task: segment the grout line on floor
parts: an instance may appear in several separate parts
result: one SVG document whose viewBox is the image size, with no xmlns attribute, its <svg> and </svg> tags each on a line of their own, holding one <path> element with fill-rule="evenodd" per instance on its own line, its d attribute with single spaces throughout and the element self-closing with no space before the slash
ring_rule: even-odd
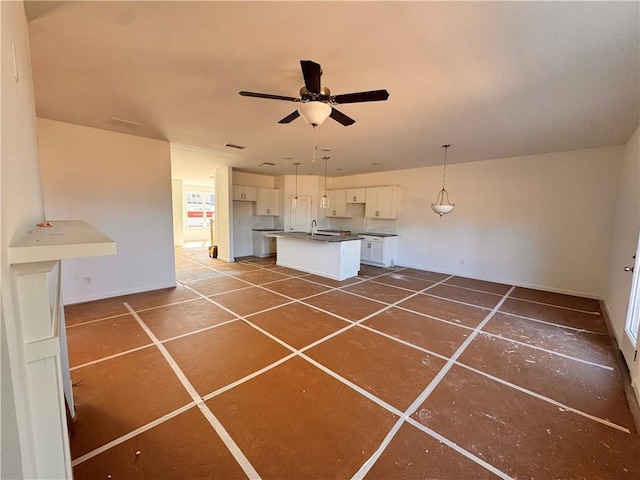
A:
<svg viewBox="0 0 640 480">
<path fill-rule="evenodd" d="M 240 321 L 240 318 L 232 318 L 232 319 L 212 325 L 178 335 L 161 340 L 160 341 L 162 344 L 172 341 L 190 336 L 195 334 L 214 329 L 228 325 L 232 323 Z"/>
<path fill-rule="evenodd" d="M 112 359 L 131 353 L 148 348 L 154 345 L 152 342 L 147 344 L 131 349 L 104 357 L 82 364 L 74 366 L 69 368 L 69 371 L 73 371 L 90 366 Z"/>
<path fill-rule="evenodd" d="M 297 355 L 294 351 L 288 355 L 254 372 L 231 383 L 219 388 L 212 392 L 201 397 L 205 401 L 206 401 L 234 388 L 268 371 L 293 358 Z"/>
<path fill-rule="evenodd" d="M 493 317 L 500 307 L 506 300 L 515 287 L 511 287 L 494 308 L 489 312 L 485 318 L 463 342 L 422 392 L 417 397 L 405 411 L 385 438 L 378 448 L 363 464 L 354 477 L 358 479 L 364 478 L 369 471 L 379 458 L 393 439 L 402 424 L 420 405 L 424 403 L 438 385 L 467 347 L 479 333 L 484 325 Z"/>
<path fill-rule="evenodd" d="M 452 441 L 410 417 L 406 419 L 407 423 L 438 440 L 462 455 L 480 465 L 502 479 L 507 480 L 512 480 L 512 477 L 501 471 L 483 459 L 472 454 Z"/>
<path fill-rule="evenodd" d="M 580 411 L 531 390 L 525 388 L 513 383 L 490 374 L 474 368 L 456 360 L 454 364 L 468 369 L 511 388 L 513 388 L 539 399 L 560 407 L 579 413 Z M 395 337 L 384 332 L 379 331 L 363 324 L 358 324 L 357 326 L 365 329 L 422 352 L 436 357 L 446 361 L 451 358 Z M 616 428 L 613 423 L 605 419 L 582 412 L 584 415 L 593 420 L 618 429 L 626 427 Z"/>
<path fill-rule="evenodd" d="M 195 406 L 195 402 L 191 402 L 177 409 L 132 431 L 105 444 L 71 461 L 72 468 L 118 445 L 135 437 L 187 411 Z"/>
<path fill-rule="evenodd" d="M 572 330 L 578 333 L 584 333 L 591 334 L 595 335 L 608 336 L 608 334 L 585 329 L 583 328 L 579 328 L 543 320 L 525 316 L 509 312 L 501 311 L 498 313 L 522 319 L 540 323 L 561 328 L 565 329 Z"/>
<path fill-rule="evenodd" d="M 611 371 L 615 370 L 613 367 L 572 356 L 566 354 L 523 342 L 506 337 L 501 335 L 483 331 L 479 334 L 487 336 L 501 339 L 515 344 L 527 347 L 571 360 L 607 370 Z"/>
<path fill-rule="evenodd" d="M 440 296 L 428 293 L 424 295 L 431 297 L 446 301 L 447 301 L 471 307 L 489 311 L 493 309 L 493 307 L 487 307 L 454 299 Z"/>
<path fill-rule="evenodd" d="M 125 302 L 124 305 L 128 309 L 162 354 L 172 369 L 203 415 L 208 421 L 231 453 L 242 469 L 249 478 L 256 479 L 260 477 L 255 469 L 226 430 L 204 402 L 184 373 L 175 361 L 166 348 L 157 338 L 144 322 L 137 314 L 135 310 L 131 308 L 129 304 Z"/>
<path fill-rule="evenodd" d="M 469 291 L 476 292 L 484 294 L 493 295 L 498 297 L 502 297 L 504 294 L 500 293 L 490 292 L 485 290 L 469 287 L 462 286 L 449 283 L 445 283 L 445 286 L 461 289 Z M 501 284 L 508 288 L 509 286 L 505 284 Z M 467 278 L 465 277 L 457 277 L 460 278 Z"/>
<path fill-rule="evenodd" d="M 587 413 L 569 406 L 545 396 L 492 375 L 460 362 L 454 361 L 455 364 L 468 370 L 486 377 L 497 382 L 539 399 L 556 406 L 562 411 L 572 412 L 601 424 L 605 425 L 628 434 L 632 432 L 627 428 L 610 421 Z"/>
<path fill-rule="evenodd" d="M 68 329 L 77 327 L 96 323 L 108 320 L 116 319 L 116 318 L 128 316 L 131 315 L 127 312 L 124 313 L 110 316 L 97 319 L 91 320 L 85 322 L 77 323 L 69 325 L 65 325 L 65 328 Z"/>
<path fill-rule="evenodd" d="M 571 307 L 543 302 L 533 300 L 524 298 L 516 297 L 511 297 L 512 299 L 525 302 L 562 309 L 596 316 L 601 316 L 601 312 L 597 311 L 584 310 Z"/>
<path fill-rule="evenodd" d="M 460 322 L 460 323 L 450 320 L 443 319 L 438 317 L 421 312 L 409 309 L 400 305 L 396 305 L 395 308 L 402 310 L 406 312 L 414 314 L 440 322 L 456 327 L 466 329 L 472 331 L 477 327 L 472 327 L 464 324 Z"/>
</svg>

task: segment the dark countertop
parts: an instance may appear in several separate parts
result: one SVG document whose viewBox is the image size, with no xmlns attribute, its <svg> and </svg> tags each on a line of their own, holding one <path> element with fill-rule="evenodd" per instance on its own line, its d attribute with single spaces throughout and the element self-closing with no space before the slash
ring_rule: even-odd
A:
<svg viewBox="0 0 640 480">
<path fill-rule="evenodd" d="M 255 232 L 282 232 L 285 230 L 281 228 L 255 228 L 251 230 Z"/>
<path fill-rule="evenodd" d="M 341 233 L 351 233 L 351 231 L 349 230 L 331 229 L 319 229 L 316 231 L 320 232 L 324 232 Z"/>
<path fill-rule="evenodd" d="M 298 239 L 333 243 L 346 241 L 361 240 L 361 237 L 357 235 L 344 236 L 332 235 L 327 235 L 317 234 L 311 235 L 310 233 L 302 232 L 290 232 L 284 233 L 275 232 L 270 236 L 288 238 L 293 238 Z"/>
<path fill-rule="evenodd" d="M 369 236 L 382 237 L 390 237 L 399 236 L 396 234 L 384 233 L 366 232 L 362 232 L 357 235 Z"/>
</svg>

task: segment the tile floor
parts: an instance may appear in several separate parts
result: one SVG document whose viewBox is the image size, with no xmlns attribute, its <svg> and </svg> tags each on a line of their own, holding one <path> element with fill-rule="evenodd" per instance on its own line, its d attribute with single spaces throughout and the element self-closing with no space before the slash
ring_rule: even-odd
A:
<svg viewBox="0 0 640 480">
<path fill-rule="evenodd" d="M 359 277 L 341 283 L 275 265 L 273 259 L 250 258 L 231 264 L 208 258 L 206 248 L 175 250 L 179 287 L 65 307 L 77 418 L 71 444 L 75 479 L 187 479 L 210 478 L 340 479 L 344 478 L 411 479 L 561 478 L 640 479 L 640 440 L 623 390 L 624 380 L 597 301 L 406 268 L 385 269 L 363 266 Z"/>
</svg>

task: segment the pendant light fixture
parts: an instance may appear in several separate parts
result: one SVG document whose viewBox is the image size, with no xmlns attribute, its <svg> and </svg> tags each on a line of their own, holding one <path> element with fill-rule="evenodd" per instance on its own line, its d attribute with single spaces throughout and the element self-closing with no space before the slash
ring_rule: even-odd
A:
<svg viewBox="0 0 640 480">
<path fill-rule="evenodd" d="M 327 180 L 327 162 L 330 157 L 326 156 L 323 157 L 325 163 L 324 168 L 324 194 L 321 198 L 320 203 L 320 208 L 324 209 L 328 209 L 329 207 L 329 200 L 327 194 L 327 186 L 326 188 Z"/>
<path fill-rule="evenodd" d="M 291 208 L 293 209 L 297 209 L 299 201 L 298 200 L 298 167 L 300 164 L 300 162 L 294 162 L 295 168 L 295 195 L 292 199 L 291 204 Z"/>
<path fill-rule="evenodd" d="M 450 203 L 448 193 L 445 188 L 445 182 L 447 162 L 447 149 L 452 145 L 446 144 L 448 145 L 442 145 L 442 148 L 444 148 L 444 158 L 443 173 L 442 188 L 438 194 L 436 201 L 431 206 L 432 210 L 441 217 L 453 211 L 456 204 Z"/>
</svg>

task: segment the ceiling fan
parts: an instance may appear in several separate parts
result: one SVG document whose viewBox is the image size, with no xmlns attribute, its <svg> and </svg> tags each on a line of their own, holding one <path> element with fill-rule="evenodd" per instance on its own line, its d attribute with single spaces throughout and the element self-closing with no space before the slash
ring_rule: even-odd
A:
<svg viewBox="0 0 640 480">
<path fill-rule="evenodd" d="M 356 121 L 334 108 L 332 105 L 352 103 L 378 101 L 386 101 L 390 94 L 385 90 L 379 90 L 351 93 L 339 95 L 331 95 L 330 90 L 321 85 L 322 70 L 320 65 L 310 60 L 300 60 L 301 68 L 305 84 L 300 90 L 300 98 L 277 95 L 243 91 L 238 93 L 243 96 L 289 101 L 302 103 L 299 108 L 278 122 L 282 124 L 289 123 L 301 116 L 315 128 L 328 117 L 330 117 L 345 126 L 352 125 Z"/>
</svg>

